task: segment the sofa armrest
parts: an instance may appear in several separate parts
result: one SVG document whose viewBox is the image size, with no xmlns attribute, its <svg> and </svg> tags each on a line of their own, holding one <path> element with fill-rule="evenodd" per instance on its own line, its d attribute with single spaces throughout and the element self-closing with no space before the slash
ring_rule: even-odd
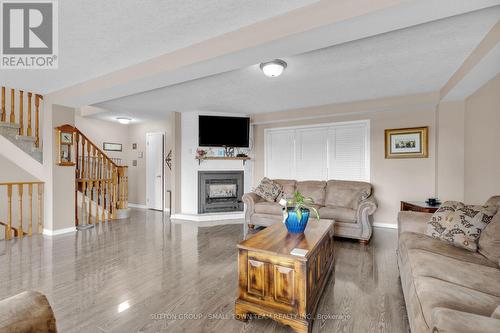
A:
<svg viewBox="0 0 500 333">
<path fill-rule="evenodd" d="M 56 326 L 56 321 L 51 307 L 46 297 L 39 292 L 31 291 L 26 291 L 19 294 L 0 301 L 0 332 L 20 332 L 18 333 L 29 332 L 51 333 L 57 331 Z"/>
<path fill-rule="evenodd" d="M 260 196 L 252 192 L 248 192 L 250 193 L 246 193 L 242 196 L 242 200 L 247 206 L 247 210 L 249 210 L 249 209 L 253 211 L 255 203 L 257 203 L 261 201 L 265 201 Z"/>
<path fill-rule="evenodd" d="M 495 333 L 500 332 L 500 320 L 490 317 L 444 308 L 434 308 L 431 316 L 432 324 L 432 333 L 468 333 L 472 332 Z"/>
<path fill-rule="evenodd" d="M 377 208 L 377 203 L 373 195 L 359 202 L 356 213 L 357 221 L 362 226 L 361 231 L 360 240 L 370 240 L 372 233 L 372 226 L 370 220 L 370 216 L 373 215 Z"/>
<path fill-rule="evenodd" d="M 358 213 L 364 211 L 369 215 L 373 215 L 377 208 L 377 203 L 375 198 L 373 197 L 375 196 L 371 196 L 359 202 L 357 209 Z"/>
<path fill-rule="evenodd" d="M 433 214 L 431 213 L 426 213 L 410 211 L 400 211 L 398 214 L 398 233 L 400 234 L 403 232 L 413 232 L 418 233 L 425 234 L 427 227 L 427 225 Z"/>
</svg>

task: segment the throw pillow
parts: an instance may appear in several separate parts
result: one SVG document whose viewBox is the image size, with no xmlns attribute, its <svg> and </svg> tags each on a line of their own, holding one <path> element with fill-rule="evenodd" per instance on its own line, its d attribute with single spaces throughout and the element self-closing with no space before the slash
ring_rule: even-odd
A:
<svg viewBox="0 0 500 333">
<path fill-rule="evenodd" d="M 255 188 L 253 192 L 269 202 L 275 202 L 278 197 L 279 197 L 283 190 L 283 187 L 279 184 L 276 183 L 268 178 L 264 177 L 261 181 L 259 185 Z"/>
<path fill-rule="evenodd" d="M 494 262 L 500 262 L 500 212 L 498 212 L 489 224 L 483 230 L 479 239 L 478 248 L 478 252 L 490 260 Z"/>
<path fill-rule="evenodd" d="M 465 205 L 463 203 L 454 201 L 449 201 L 444 203 L 433 215 L 428 224 L 426 234 L 432 237 L 449 242 L 456 246 L 472 251 L 477 251 L 479 237 L 482 231 L 492 219 L 497 210 L 497 206 L 487 206 Z"/>
</svg>

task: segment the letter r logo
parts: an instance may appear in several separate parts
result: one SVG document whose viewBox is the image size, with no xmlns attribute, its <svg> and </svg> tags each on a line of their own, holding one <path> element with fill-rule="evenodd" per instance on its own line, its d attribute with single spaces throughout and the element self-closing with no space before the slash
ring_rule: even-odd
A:
<svg viewBox="0 0 500 333">
<path fill-rule="evenodd" d="M 4 1 L 2 4 L 2 40 L 3 54 L 53 54 L 53 3 L 50 1 L 36 2 L 18 2 Z"/>
</svg>

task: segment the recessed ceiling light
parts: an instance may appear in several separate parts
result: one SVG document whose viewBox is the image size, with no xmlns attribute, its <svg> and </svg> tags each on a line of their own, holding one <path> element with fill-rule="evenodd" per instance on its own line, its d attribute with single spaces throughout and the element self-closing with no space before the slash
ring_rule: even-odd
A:
<svg viewBox="0 0 500 333">
<path fill-rule="evenodd" d="M 280 59 L 276 59 L 271 61 L 263 63 L 260 64 L 260 67 L 264 74 L 269 77 L 276 77 L 281 75 L 286 67 L 287 67 L 287 63 L 284 61 Z"/>
<path fill-rule="evenodd" d="M 132 119 L 127 117 L 118 117 L 116 118 L 120 124 L 122 124 L 126 125 L 130 123 Z"/>
</svg>

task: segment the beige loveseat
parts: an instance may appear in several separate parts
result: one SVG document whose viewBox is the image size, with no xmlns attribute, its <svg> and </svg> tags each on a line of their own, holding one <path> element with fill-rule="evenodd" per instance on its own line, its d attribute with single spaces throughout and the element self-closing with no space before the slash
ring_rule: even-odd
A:
<svg viewBox="0 0 500 333">
<path fill-rule="evenodd" d="M 497 251 L 487 257 L 480 254 L 485 241 L 484 237 L 488 237 L 489 247 L 500 250 L 500 215 L 495 216 L 488 226 L 484 229 L 479 241 L 479 252 L 472 252 L 434 238 L 425 235 L 427 224 L 432 214 L 411 212 L 400 212 L 398 220 L 399 241 L 398 250 L 398 263 L 401 280 L 410 326 L 412 333 L 431 332 L 469 333 L 476 332 L 489 333 L 500 332 L 500 264 Z M 500 206 L 500 197 L 493 197 L 485 204 Z"/>
<path fill-rule="evenodd" d="M 358 239 L 365 242 L 370 239 L 372 232 L 370 217 L 375 211 L 377 207 L 376 202 L 372 194 L 372 187 L 370 183 L 363 182 L 331 180 L 327 181 L 300 181 L 278 179 L 274 181 L 282 185 L 286 195 L 291 196 L 297 189 L 303 196 L 312 197 L 322 219 L 330 219 L 335 220 L 335 236 Z M 246 208 L 245 236 L 248 225 L 267 226 L 282 222 L 282 208 L 278 203 L 266 201 L 255 193 L 245 193 L 243 198 Z"/>
<path fill-rule="evenodd" d="M 33 291 L 26 291 L 6 299 L 0 300 L 0 333 L 57 333 L 56 322 L 53 311 L 46 297 L 41 293 Z"/>
</svg>

